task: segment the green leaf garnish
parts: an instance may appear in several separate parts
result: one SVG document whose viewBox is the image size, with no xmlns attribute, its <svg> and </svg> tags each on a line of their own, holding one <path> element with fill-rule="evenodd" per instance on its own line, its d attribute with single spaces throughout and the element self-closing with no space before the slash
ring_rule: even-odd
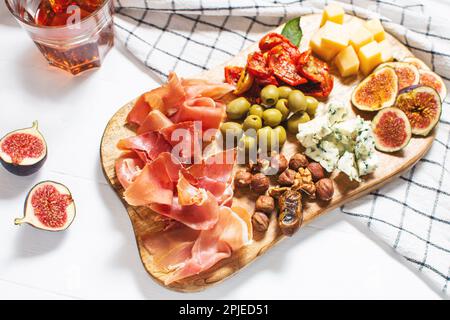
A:
<svg viewBox="0 0 450 320">
<path fill-rule="evenodd" d="M 302 30 L 300 26 L 300 17 L 298 17 L 288 21 L 283 28 L 281 34 L 291 41 L 294 45 L 299 46 L 302 36 Z"/>
</svg>

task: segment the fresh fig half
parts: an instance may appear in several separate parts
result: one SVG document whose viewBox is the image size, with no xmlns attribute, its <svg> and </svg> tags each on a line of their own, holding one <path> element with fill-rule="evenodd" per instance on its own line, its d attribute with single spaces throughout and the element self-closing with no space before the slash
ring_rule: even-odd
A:
<svg viewBox="0 0 450 320">
<path fill-rule="evenodd" d="M 403 89 L 399 94 L 396 101 L 395 106 L 404 112 L 408 118 L 411 126 L 412 133 L 416 135 L 426 136 L 435 126 L 438 123 L 442 110 L 441 100 L 439 95 L 435 89 L 427 86 L 416 85 Z"/>
<path fill-rule="evenodd" d="M 413 65 L 409 63 L 403 62 L 385 62 L 387 63 L 380 64 L 378 68 L 389 67 L 394 69 L 398 77 L 398 90 L 401 90 L 407 87 L 418 84 L 420 77 L 418 69 Z"/>
<path fill-rule="evenodd" d="M 9 133 L 0 140 L 0 161 L 7 170 L 15 175 L 24 176 L 32 174 L 38 171 L 43 165 L 47 157 L 47 146 L 44 138 L 38 129 L 38 122 L 34 120 L 32 127 L 18 130 Z"/>
<path fill-rule="evenodd" d="M 419 70 L 430 70 L 430 68 L 421 60 L 415 57 L 408 57 L 404 59 L 403 58 L 403 62 L 406 62 L 413 65 Z"/>
<path fill-rule="evenodd" d="M 363 80 L 353 91 L 351 100 L 354 106 L 360 110 L 369 111 L 375 111 L 394 105 L 398 90 L 398 78 L 394 69 L 390 67 L 384 67 L 386 68 L 381 68 L 375 71 Z"/>
<path fill-rule="evenodd" d="M 390 107 L 379 111 L 372 121 L 372 130 L 374 135 L 375 147 L 382 152 L 394 152 L 403 149 L 409 142 L 412 135 L 410 123 L 405 113 L 401 110 L 394 107 Z"/>
<path fill-rule="evenodd" d="M 51 181 L 43 181 L 34 186 L 30 191 L 25 201 L 23 218 L 16 218 L 14 222 L 17 225 L 27 223 L 39 229 L 50 231 L 61 231 L 66 229 L 70 226 L 74 219 L 76 214 L 75 204 L 69 189 L 63 185 L 59 183 Z"/>
<path fill-rule="evenodd" d="M 419 84 L 426 86 L 428 86 L 434 88 L 438 93 L 440 95 L 441 101 L 445 101 L 444 100 L 447 95 L 447 90 L 445 84 L 440 76 L 433 72 L 428 70 L 419 70 L 420 78 Z"/>
</svg>

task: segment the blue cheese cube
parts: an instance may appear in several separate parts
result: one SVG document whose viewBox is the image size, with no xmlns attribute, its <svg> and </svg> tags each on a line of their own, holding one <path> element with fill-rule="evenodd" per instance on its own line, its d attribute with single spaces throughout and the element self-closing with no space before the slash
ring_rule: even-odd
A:
<svg viewBox="0 0 450 320">
<path fill-rule="evenodd" d="M 305 148 L 312 147 L 316 145 L 325 137 L 331 133 L 331 130 L 328 121 L 327 117 L 317 117 L 312 120 L 308 122 L 300 124 L 298 127 L 299 131 L 296 137 Z"/>
<path fill-rule="evenodd" d="M 359 128 L 360 126 L 360 122 L 357 117 L 352 119 L 349 119 L 342 122 L 337 123 L 332 126 L 332 129 L 335 136 L 339 141 L 346 145 L 352 145 L 358 133 Z"/>
<path fill-rule="evenodd" d="M 339 159 L 339 150 L 336 145 L 329 141 L 325 140 L 316 146 L 309 147 L 305 150 L 305 154 L 312 159 L 320 163 L 326 171 L 331 172 L 334 170 Z"/>
<path fill-rule="evenodd" d="M 359 127 L 357 136 L 355 140 L 355 154 L 357 159 L 363 159 L 367 157 L 375 151 L 375 144 L 372 130 L 370 121 L 366 121 L 362 120 Z"/>
<path fill-rule="evenodd" d="M 344 173 L 348 176 L 351 181 L 355 180 L 359 182 L 361 181 L 359 177 L 359 175 L 358 171 L 356 167 L 355 157 L 353 153 L 346 151 L 343 155 L 339 160 L 337 164 L 337 169 Z"/>
<path fill-rule="evenodd" d="M 330 125 L 332 125 L 336 123 L 344 121 L 348 117 L 349 113 L 347 108 L 346 106 L 334 103 L 329 103 L 327 112 Z"/>
<path fill-rule="evenodd" d="M 378 165 L 378 159 L 377 155 L 373 152 L 374 153 L 369 154 L 369 156 L 364 159 L 358 159 L 357 161 L 357 165 L 360 177 L 371 173 L 374 172 Z"/>
</svg>

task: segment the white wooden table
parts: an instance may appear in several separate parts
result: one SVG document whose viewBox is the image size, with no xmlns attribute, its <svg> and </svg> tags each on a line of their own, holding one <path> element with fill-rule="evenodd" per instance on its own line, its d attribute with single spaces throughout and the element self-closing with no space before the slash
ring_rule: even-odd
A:
<svg viewBox="0 0 450 320">
<path fill-rule="evenodd" d="M 12 130 L 28 126 L 37 119 L 48 143 L 49 157 L 43 169 L 35 175 L 28 177 L 16 177 L 0 168 L 0 297 L 4 299 L 118 299 L 243 299 L 388 298 L 415 298 L 436 299 L 443 298 L 428 286 L 416 272 L 404 264 L 401 257 L 359 225 L 354 225 L 338 212 L 334 212 L 314 222 L 231 279 L 202 293 L 182 294 L 167 290 L 154 283 L 142 267 L 136 247 L 132 228 L 124 208 L 103 177 L 99 162 L 99 146 L 102 133 L 107 121 L 120 106 L 156 84 L 147 71 L 124 49 L 118 45 L 111 51 L 101 69 L 78 77 L 72 77 L 48 66 L 25 32 L 17 25 L 5 7 L 4 2 L 0 0 L 0 136 Z M 61 233 L 51 233 L 13 224 L 14 218 L 22 215 L 23 202 L 28 190 L 37 182 L 48 178 L 65 184 L 72 190 L 77 206 L 77 216 L 70 229 Z"/>
</svg>

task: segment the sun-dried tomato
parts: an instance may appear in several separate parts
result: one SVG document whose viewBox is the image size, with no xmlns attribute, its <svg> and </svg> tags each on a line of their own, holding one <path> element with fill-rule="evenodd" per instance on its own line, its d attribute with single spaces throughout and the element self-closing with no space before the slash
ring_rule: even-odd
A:
<svg viewBox="0 0 450 320">
<path fill-rule="evenodd" d="M 279 85 L 279 83 L 276 77 L 272 75 L 273 76 L 271 76 L 267 78 L 256 78 L 256 82 L 260 85 L 265 86 L 271 84 L 277 86 Z"/>
<path fill-rule="evenodd" d="M 243 70 L 243 68 L 238 66 L 226 66 L 224 69 L 226 83 L 233 85 L 236 85 L 239 80 L 240 77 Z"/>
<path fill-rule="evenodd" d="M 263 53 L 269 51 L 278 45 L 282 45 L 285 50 L 289 53 L 294 62 L 296 62 L 300 56 L 300 52 L 297 46 L 296 46 L 288 39 L 282 35 L 277 33 L 269 33 L 260 40 L 259 45 L 260 49 Z"/>
<path fill-rule="evenodd" d="M 296 65 L 290 55 L 283 46 L 279 45 L 271 49 L 269 53 L 269 67 L 273 72 L 276 77 L 280 80 L 292 86 L 296 86 L 307 82 L 307 79 L 304 78 L 298 73 Z"/>
<path fill-rule="evenodd" d="M 303 92 L 311 96 L 321 99 L 327 98 L 331 92 L 333 88 L 334 84 L 334 80 L 331 74 L 327 73 L 323 73 L 324 77 L 322 81 L 323 82 L 308 82 L 307 84 L 303 84 L 300 88 Z"/>
<path fill-rule="evenodd" d="M 319 59 L 315 57 L 311 54 L 311 50 L 309 49 L 301 54 L 298 60 L 297 64 L 299 73 L 304 77 L 311 81 L 321 83 L 325 81 L 326 75 L 329 75 L 329 68 L 328 64 Z"/>
<path fill-rule="evenodd" d="M 247 69 L 250 74 L 257 78 L 261 78 L 265 79 L 270 77 L 272 75 L 272 71 L 268 68 L 266 56 L 260 52 L 255 52 L 248 55 L 247 65 Z"/>
</svg>

